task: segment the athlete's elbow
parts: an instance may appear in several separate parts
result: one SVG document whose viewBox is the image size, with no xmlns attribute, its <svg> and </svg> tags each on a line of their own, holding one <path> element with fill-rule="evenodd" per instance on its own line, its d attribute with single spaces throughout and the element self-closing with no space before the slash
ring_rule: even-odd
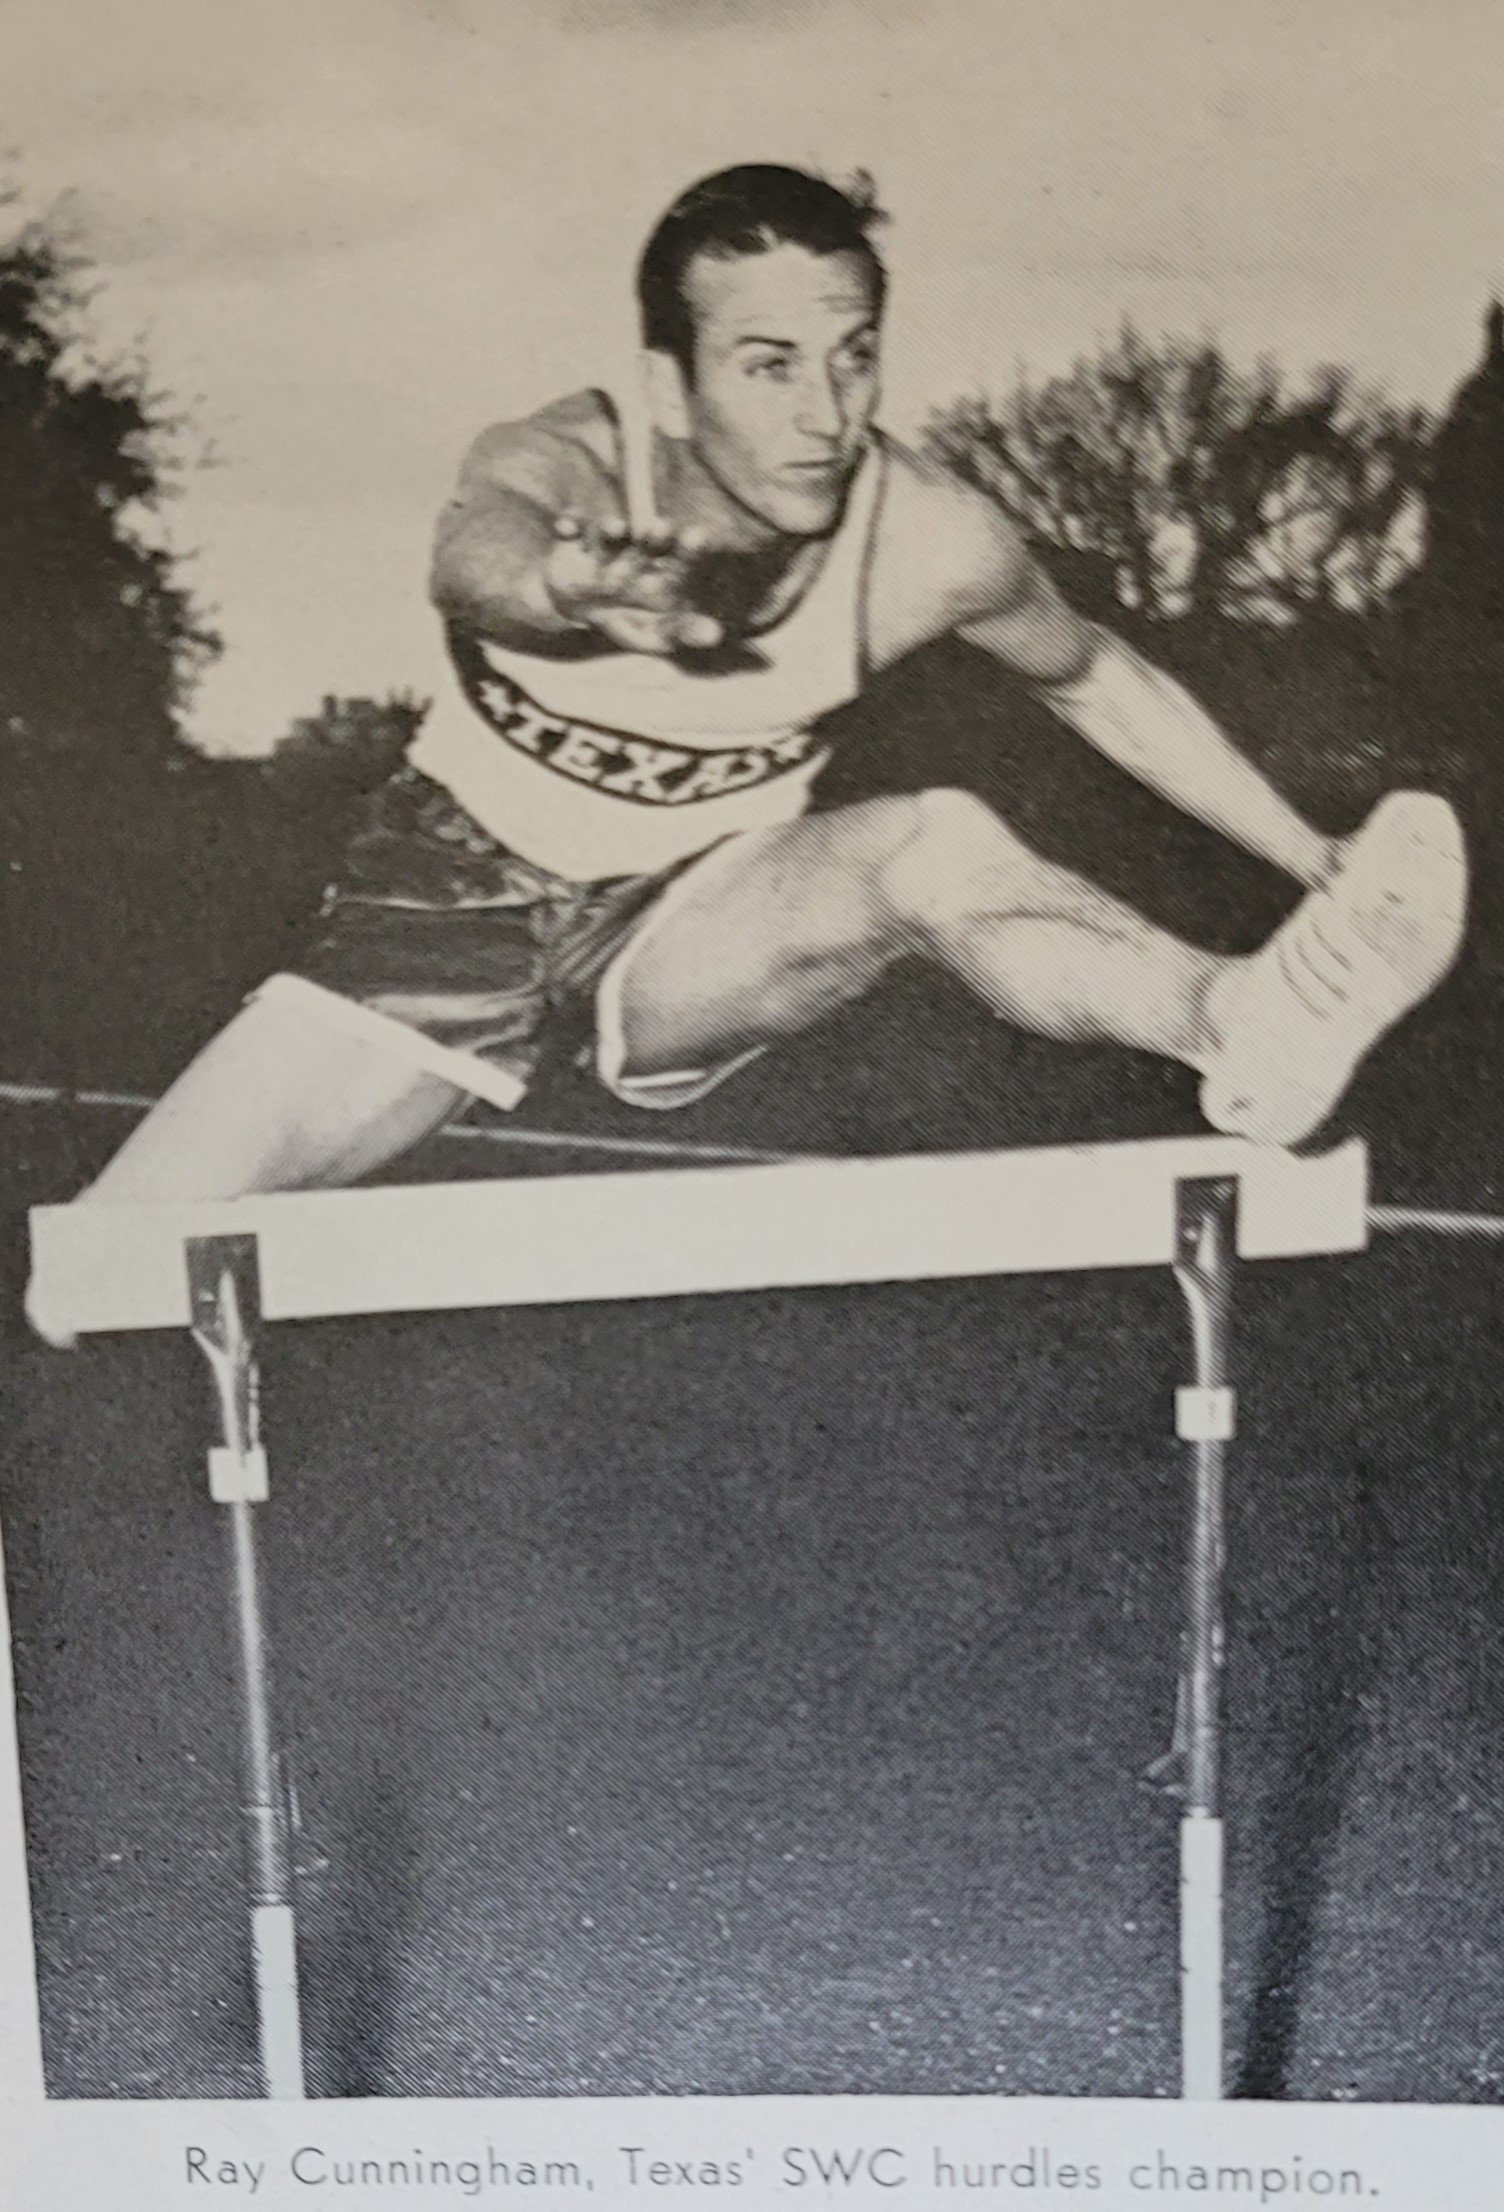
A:
<svg viewBox="0 0 1504 2212">
<path fill-rule="evenodd" d="M 495 579 L 449 557 L 439 557 L 432 565 L 429 584 L 430 600 L 446 627 L 460 628 L 505 644 L 525 629 L 508 597 L 497 590 Z"/>
<path fill-rule="evenodd" d="M 466 557 L 465 549 L 441 538 L 434 548 L 429 570 L 428 591 L 431 604 L 446 621 L 473 623 L 480 609 L 484 596 L 474 563 Z"/>
</svg>

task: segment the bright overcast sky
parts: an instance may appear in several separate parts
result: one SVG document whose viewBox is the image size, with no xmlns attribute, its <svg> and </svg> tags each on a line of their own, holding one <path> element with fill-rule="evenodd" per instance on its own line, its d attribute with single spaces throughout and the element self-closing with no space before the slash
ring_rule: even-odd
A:
<svg viewBox="0 0 1504 2212">
<path fill-rule="evenodd" d="M 645 228 L 683 182 L 737 159 L 783 159 L 873 171 L 893 216 L 888 418 L 900 428 L 946 397 L 1060 365 L 1131 315 L 1150 332 L 1217 331 L 1240 355 L 1271 351 L 1291 370 L 1338 359 L 1404 398 L 1440 403 L 1478 354 L 1480 307 L 1504 278 L 1504 29 L 1490 0 L 762 0 L 134 0 L 0 0 L 0 133 L 33 206 L 69 189 L 105 282 L 95 319 L 112 344 L 140 338 L 156 380 L 187 401 L 221 465 L 196 480 L 173 521 L 229 642 L 195 715 L 210 746 L 261 749 L 324 693 L 429 684 L 436 664 L 422 587 L 431 517 L 461 450 L 481 423 L 611 373 L 626 344 L 630 265 Z"/>
</svg>

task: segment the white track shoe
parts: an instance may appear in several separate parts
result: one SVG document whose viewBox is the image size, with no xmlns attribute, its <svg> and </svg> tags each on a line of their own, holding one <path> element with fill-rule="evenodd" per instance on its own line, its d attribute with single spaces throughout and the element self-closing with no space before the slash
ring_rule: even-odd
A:
<svg viewBox="0 0 1504 2212">
<path fill-rule="evenodd" d="M 1383 800 L 1352 840 L 1329 880 L 1308 894 L 1259 953 L 1235 964 L 1214 988 L 1207 1012 L 1221 1042 L 1201 1087 L 1201 1108 L 1213 1128 L 1262 1143 L 1290 1147 L 1313 1135 L 1336 1108 L 1362 1061 L 1379 1040 L 1435 988 L 1456 960 L 1463 938 L 1467 899 L 1467 861 L 1460 823 L 1449 803 L 1437 796 L 1402 791 Z"/>
</svg>

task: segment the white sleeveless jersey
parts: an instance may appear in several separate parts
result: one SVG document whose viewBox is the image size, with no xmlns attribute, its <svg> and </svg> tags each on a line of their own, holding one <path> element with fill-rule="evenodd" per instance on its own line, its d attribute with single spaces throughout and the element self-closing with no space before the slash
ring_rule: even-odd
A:
<svg viewBox="0 0 1504 2212">
<path fill-rule="evenodd" d="M 874 442 L 853 479 L 843 516 L 812 585 L 786 617 L 758 636 L 691 662 L 609 649 L 558 658 L 515 651 L 467 633 L 450 633 L 453 673 L 426 719 L 410 757 L 413 766 L 443 785 L 494 838 L 533 863 L 576 882 L 661 872 L 730 835 L 790 821 L 803 812 L 828 751 L 811 732 L 816 720 L 855 697 L 862 684 L 865 581 L 885 465 L 881 447 Z"/>
</svg>

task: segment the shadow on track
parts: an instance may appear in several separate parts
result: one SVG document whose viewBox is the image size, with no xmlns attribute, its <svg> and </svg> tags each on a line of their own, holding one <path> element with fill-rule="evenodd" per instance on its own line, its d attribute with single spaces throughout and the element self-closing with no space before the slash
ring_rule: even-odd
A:
<svg viewBox="0 0 1504 2212">
<path fill-rule="evenodd" d="M 403 2039 L 402 1965 L 418 1913 L 417 1844 L 408 1789 L 390 1775 L 373 1776 L 341 1846 L 341 1880 L 336 1924 L 326 1942 L 314 1935 L 307 1948 L 315 1955 L 305 1982 L 310 1990 L 333 1994 L 326 2018 L 313 2021 L 309 2048 L 313 2093 L 335 2098 L 378 2097 L 393 2094 L 393 2083 L 402 2070 L 399 2046 Z M 405 2034 L 411 2039 L 414 2022 L 409 2019 Z"/>
<path fill-rule="evenodd" d="M 1268 1841 L 1265 1905 L 1247 2040 L 1232 2094 L 1241 2099 L 1276 2100 L 1289 2096 L 1321 1909 L 1338 1835 L 1361 1767 L 1367 1734 L 1364 1695 L 1378 1672 L 1379 1641 L 1369 1618 L 1374 1593 L 1385 1586 L 1385 1554 L 1390 1547 L 1366 1466 L 1359 1466 L 1351 1502 L 1328 1534 L 1324 1563 L 1307 1598 L 1302 1671 L 1305 1695 L 1287 1702 L 1288 1721 L 1274 1750 L 1272 1801 L 1276 1808 Z"/>
</svg>

